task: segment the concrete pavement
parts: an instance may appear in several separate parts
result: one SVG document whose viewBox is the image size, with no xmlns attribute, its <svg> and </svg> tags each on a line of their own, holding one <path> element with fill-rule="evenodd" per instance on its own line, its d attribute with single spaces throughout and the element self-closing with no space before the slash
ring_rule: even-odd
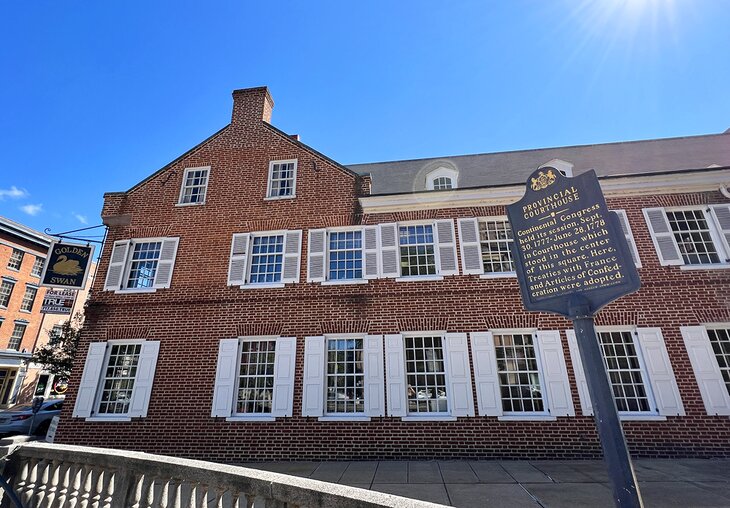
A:
<svg viewBox="0 0 730 508">
<path fill-rule="evenodd" d="M 599 461 L 350 461 L 245 463 L 240 465 L 363 488 L 458 507 L 573 507 L 610 508 L 614 506 L 604 463 Z M 730 460 L 682 459 L 678 460 L 647 459 L 633 461 L 646 507 L 730 507 Z"/>
</svg>

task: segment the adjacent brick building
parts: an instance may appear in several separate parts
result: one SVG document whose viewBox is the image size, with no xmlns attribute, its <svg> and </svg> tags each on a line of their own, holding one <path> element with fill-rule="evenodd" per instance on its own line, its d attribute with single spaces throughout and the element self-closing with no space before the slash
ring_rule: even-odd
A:
<svg viewBox="0 0 730 508">
<path fill-rule="evenodd" d="M 42 318 L 41 309 L 42 302 L 46 289 L 39 286 L 44 262 L 52 239 L 44 234 L 0 216 L 0 349 L 0 407 L 6 407 L 16 402 L 22 386 L 26 380 L 28 361 L 39 337 Z"/>
<path fill-rule="evenodd" d="M 596 320 L 629 447 L 636 456 L 730 456 L 730 192 L 730 134 L 382 163 L 344 167 L 270 125 L 273 102 L 266 88 L 235 91 L 232 123 L 128 191 L 106 194 L 102 216 L 109 229 L 89 307 L 83 339 L 57 438 L 58 442 L 116 447 L 228 462 L 277 459 L 528 458 L 597 457 L 600 449 L 570 321 L 553 315 L 523 311 L 509 249 L 511 240 L 504 207 L 522 197 L 526 177 L 540 166 L 551 166 L 569 176 L 596 169 L 610 208 L 618 210 L 642 280 L 642 290 L 605 307 Z"/>
</svg>

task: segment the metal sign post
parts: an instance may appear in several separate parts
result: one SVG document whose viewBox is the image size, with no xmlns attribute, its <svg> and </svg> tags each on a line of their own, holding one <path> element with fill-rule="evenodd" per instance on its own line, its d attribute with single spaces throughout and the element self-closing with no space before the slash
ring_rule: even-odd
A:
<svg viewBox="0 0 730 508">
<path fill-rule="evenodd" d="M 639 278 L 617 214 L 608 210 L 595 173 L 591 170 L 574 178 L 564 177 L 554 168 L 539 168 L 528 179 L 528 187 L 522 199 L 506 208 L 513 235 L 512 251 L 523 301 L 527 310 L 552 312 L 572 319 L 594 413 L 594 417 L 617 507 L 639 508 L 643 506 L 594 325 L 594 315 L 604 306 L 620 297 L 636 291 L 640 288 Z"/>
</svg>

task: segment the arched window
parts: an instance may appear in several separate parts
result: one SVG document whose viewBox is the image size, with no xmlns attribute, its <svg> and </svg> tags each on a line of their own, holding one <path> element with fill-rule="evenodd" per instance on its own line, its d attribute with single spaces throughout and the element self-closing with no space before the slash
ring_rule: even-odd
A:
<svg viewBox="0 0 730 508">
<path fill-rule="evenodd" d="M 458 171 L 457 170 L 445 167 L 438 167 L 438 168 L 428 173 L 426 177 L 426 190 L 448 190 L 457 188 Z"/>
<path fill-rule="evenodd" d="M 547 167 L 552 167 L 558 170 L 563 176 L 572 177 L 573 175 L 573 164 L 569 162 L 559 159 L 553 159 L 541 165 L 540 168 Z"/>
</svg>

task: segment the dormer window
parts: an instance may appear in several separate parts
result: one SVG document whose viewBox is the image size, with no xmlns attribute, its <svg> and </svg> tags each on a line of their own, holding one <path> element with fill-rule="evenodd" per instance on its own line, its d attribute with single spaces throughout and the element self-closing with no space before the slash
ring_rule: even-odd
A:
<svg viewBox="0 0 730 508">
<path fill-rule="evenodd" d="M 553 159 L 542 165 L 541 164 L 540 168 L 548 167 L 552 167 L 556 169 L 564 176 L 569 177 L 573 177 L 573 169 L 574 165 L 571 163 L 563 160 L 557 159 Z"/>
<path fill-rule="evenodd" d="M 269 167 L 269 174 L 267 194 L 267 199 L 272 199 L 291 198 L 295 197 L 297 164 L 297 159 L 292 160 L 287 160 L 271 161 Z"/>
<path fill-rule="evenodd" d="M 426 190 L 448 190 L 457 188 L 458 171 L 445 167 L 441 167 L 429 173 L 426 178 Z"/>
</svg>

